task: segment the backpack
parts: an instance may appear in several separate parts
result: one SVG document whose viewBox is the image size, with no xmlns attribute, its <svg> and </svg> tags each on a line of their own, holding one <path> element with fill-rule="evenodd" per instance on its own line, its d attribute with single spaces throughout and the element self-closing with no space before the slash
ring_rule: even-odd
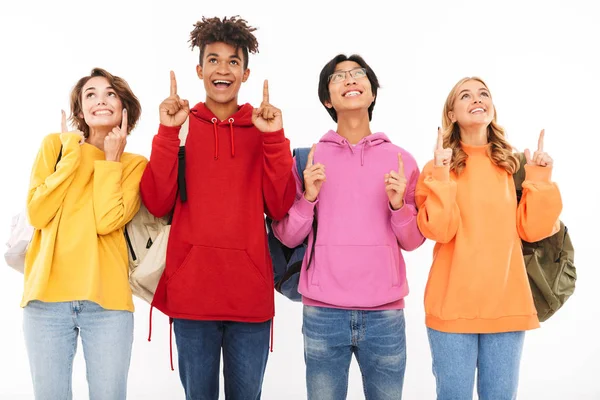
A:
<svg viewBox="0 0 600 400">
<path fill-rule="evenodd" d="M 280 293 L 289 299 L 297 302 L 301 301 L 302 296 L 298 291 L 300 272 L 307 245 L 307 239 L 300 245 L 294 248 L 288 248 L 276 238 L 272 229 L 272 220 L 267 216 L 266 221 L 269 251 L 272 259 L 275 289 Z M 302 179 L 304 170 L 307 163 L 310 148 L 297 148 L 293 150 L 298 174 Z"/>
<path fill-rule="evenodd" d="M 11 233 L 8 241 L 5 245 L 9 248 L 4 252 L 4 257 L 7 265 L 19 272 L 24 274 L 24 266 L 26 253 L 33 236 L 35 230 L 28 220 L 26 210 L 22 210 L 19 214 L 13 216 L 11 223 Z M 62 145 L 61 145 L 54 169 L 56 171 L 57 166 L 62 157 Z"/>
<path fill-rule="evenodd" d="M 544 322 L 560 309 L 574 291 L 577 277 L 574 261 L 574 248 L 569 235 L 567 227 L 560 220 L 560 230 L 553 235 L 534 243 L 522 241 L 522 249 L 526 268 L 539 321 Z M 522 184 L 525 178 L 525 168 L 526 160 L 523 153 L 516 154 L 520 162 L 520 168 L 513 176 L 517 193 L 517 201 L 520 201 L 522 194 Z"/>
<path fill-rule="evenodd" d="M 128 249 L 129 267 L 129 280 L 132 293 L 141 299 L 151 304 L 157 286 L 166 265 L 166 253 L 168 241 L 174 210 L 168 216 L 159 218 L 151 214 L 142 203 L 139 210 L 130 222 L 125 225 L 124 233 Z M 178 156 L 178 195 L 183 203 L 187 200 L 187 192 L 185 182 L 185 146 L 180 146 Z"/>
</svg>

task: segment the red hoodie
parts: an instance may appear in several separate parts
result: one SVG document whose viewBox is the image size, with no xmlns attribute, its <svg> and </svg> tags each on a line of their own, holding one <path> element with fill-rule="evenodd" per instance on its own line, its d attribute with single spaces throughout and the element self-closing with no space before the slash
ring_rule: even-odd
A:
<svg viewBox="0 0 600 400">
<path fill-rule="evenodd" d="M 272 266 L 267 244 L 264 214 L 276 220 L 284 217 L 294 201 L 295 189 L 289 140 L 285 138 L 283 130 L 267 133 L 260 132 L 252 123 L 252 105 L 246 104 L 227 120 L 219 121 L 203 103 L 199 103 L 190 111 L 189 130 L 185 145 L 187 201 L 182 203 L 177 195 L 177 171 L 180 127 L 168 127 L 160 125 L 158 133 L 153 140 L 151 156 L 140 184 L 142 200 L 150 212 L 157 216 L 165 216 L 175 207 L 167 250 L 166 266 L 151 304 L 169 317 L 200 320 L 223 320 L 249 322 L 264 322 L 274 317 L 274 287 Z"/>
</svg>

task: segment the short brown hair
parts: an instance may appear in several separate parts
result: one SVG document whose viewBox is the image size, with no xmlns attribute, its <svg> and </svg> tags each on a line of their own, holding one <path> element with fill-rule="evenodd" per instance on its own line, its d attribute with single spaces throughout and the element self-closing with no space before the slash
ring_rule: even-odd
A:
<svg viewBox="0 0 600 400">
<path fill-rule="evenodd" d="M 246 20 L 242 19 L 238 16 L 233 16 L 229 18 L 225 17 L 221 20 L 219 17 L 208 18 L 204 17 L 194 25 L 194 29 L 191 31 L 189 40 L 192 50 L 197 46 L 200 50 L 199 62 L 201 66 L 206 45 L 218 42 L 222 42 L 235 47 L 236 51 L 241 48 L 244 56 L 243 65 L 244 71 L 248 66 L 248 53 L 258 53 L 258 43 L 256 38 L 252 32 L 256 31 L 256 28 L 249 26 Z"/>
<path fill-rule="evenodd" d="M 123 106 L 127 111 L 128 134 L 133 130 L 141 115 L 141 105 L 138 99 L 134 94 L 126 81 L 120 77 L 116 76 L 101 68 L 93 68 L 89 76 L 81 77 L 72 90 L 70 98 L 71 102 L 71 115 L 70 120 L 77 129 L 84 133 L 86 139 L 89 135 L 89 127 L 86 123 L 83 117 L 79 117 L 82 112 L 82 89 L 89 79 L 96 77 L 105 77 L 121 101 Z"/>
</svg>

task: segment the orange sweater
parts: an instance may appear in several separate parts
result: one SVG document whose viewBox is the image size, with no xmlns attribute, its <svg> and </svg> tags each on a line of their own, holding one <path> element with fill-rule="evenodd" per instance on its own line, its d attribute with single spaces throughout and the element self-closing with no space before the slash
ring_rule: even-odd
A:
<svg viewBox="0 0 600 400">
<path fill-rule="evenodd" d="M 435 167 L 432 160 L 425 167 L 416 188 L 416 201 L 418 209 L 418 225 L 425 237 L 435 241 L 433 261 L 425 292 L 426 326 L 436 330 L 453 333 L 493 333 L 533 329 L 539 326 L 522 254 L 520 238 L 531 243 L 551 235 L 562 208 L 561 196 L 557 186 L 551 182 L 551 167 L 527 166 L 522 198 L 518 208 L 513 177 L 503 169 L 494 165 L 487 155 L 487 146 L 468 146 L 463 143 L 462 147 L 469 156 L 464 171 L 458 176 L 447 167 Z"/>
</svg>

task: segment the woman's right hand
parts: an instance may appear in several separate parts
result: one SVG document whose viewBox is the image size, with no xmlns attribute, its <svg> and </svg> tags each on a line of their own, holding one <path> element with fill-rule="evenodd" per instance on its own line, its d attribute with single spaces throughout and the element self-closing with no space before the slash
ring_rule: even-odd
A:
<svg viewBox="0 0 600 400">
<path fill-rule="evenodd" d="M 445 166 L 449 166 L 451 162 L 452 158 L 452 148 L 443 148 L 443 135 L 441 130 L 438 126 L 438 135 L 436 148 L 434 152 L 434 165 L 437 167 Z"/>
<path fill-rule="evenodd" d="M 174 127 L 183 125 L 187 118 L 190 111 L 189 103 L 188 100 L 182 100 L 177 94 L 177 84 L 174 72 L 170 70 L 170 96 L 161 103 L 159 107 L 160 119 L 160 123 L 165 126 Z"/>
<path fill-rule="evenodd" d="M 305 187 L 304 198 L 311 203 L 315 201 L 326 178 L 325 173 L 325 166 L 320 163 L 313 165 L 314 155 L 316 144 L 313 144 L 309 153 L 306 166 L 303 174 L 304 176 L 304 189 Z"/>
</svg>

